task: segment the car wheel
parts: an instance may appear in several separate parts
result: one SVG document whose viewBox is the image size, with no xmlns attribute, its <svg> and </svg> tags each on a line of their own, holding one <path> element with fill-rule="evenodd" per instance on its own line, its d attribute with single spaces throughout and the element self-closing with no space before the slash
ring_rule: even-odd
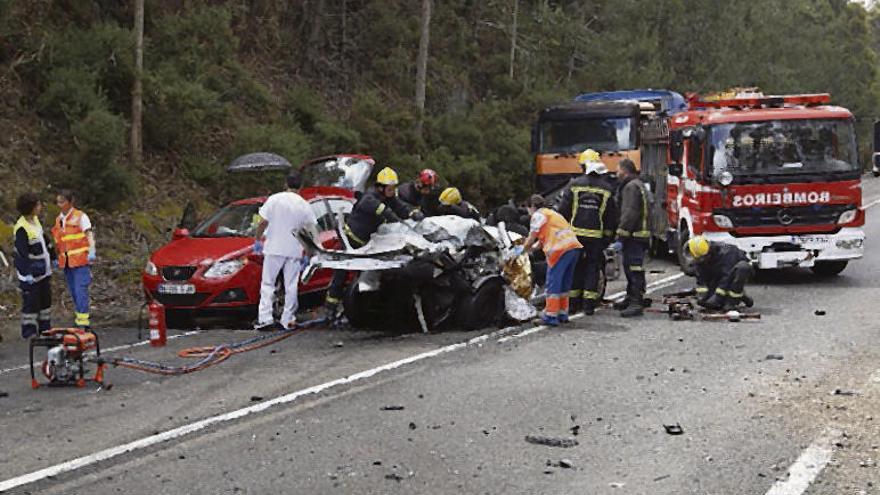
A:
<svg viewBox="0 0 880 495">
<path fill-rule="evenodd" d="M 684 226 L 679 233 L 679 240 L 676 253 L 681 270 L 687 275 L 691 276 L 695 276 L 696 271 L 693 258 L 688 250 L 687 245 L 690 235 L 689 230 Z"/>
<path fill-rule="evenodd" d="M 458 324 L 466 331 L 488 327 L 496 322 L 503 306 L 503 286 L 500 279 L 493 279 L 486 282 L 473 293 L 463 298 L 458 306 L 457 313 Z"/>
<path fill-rule="evenodd" d="M 372 293 L 361 293 L 356 280 L 348 286 L 343 297 L 343 306 L 344 314 L 350 325 L 356 328 L 367 328 L 373 326 L 377 323 L 376 318 L 373 317 L 371 309 L 375 306 L 374 298 Z"/>
<path fill-rule="evenodd" d="M 835 276 L 842 272 L 846 267 L 848 263 L 847 261 L 823 261 L 815 263 L 811 269 L 814 274 L 821 277 L 830 277 Z"/>
</svg>

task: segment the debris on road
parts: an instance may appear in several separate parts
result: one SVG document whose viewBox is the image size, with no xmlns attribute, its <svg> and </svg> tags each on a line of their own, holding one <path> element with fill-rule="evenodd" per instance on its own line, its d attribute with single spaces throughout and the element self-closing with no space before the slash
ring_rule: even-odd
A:
<svg viewBox="0 0 880 495">
<path fill-rule="evenodd" d="M 336 348 L 340 348 L 344 347 L 344 343 L 342 341 L 338 341 L 333 344 L 333 346 Z"/>
<path fill-rule="evenodd" d="M 819 316 L 824 316 L 826 315 L 826 311 L 824 310 L 818 309 L 814 311 L 814 315 Z"/>
<path fill-rule="evenodd" d="M 784 356 L 781 354 L 768 354 L 765 358 L 765 360 L 783 360 Z"/>
<path fill-rule="evenodd" d="M 619 482 L 613 482 L 608 485 L 612 488 L 623 488 L 625 485 L 625 483 Z"/>
<path fill-rule="evenodd" d="M 577 440 L 572 438 L 558 437 L 551 437 L 532 435 L 526 435 L 525 440 L 530 443 L 540 445 L 555 447 L 568 448 L 576 446 L 579 444 Z"/>
<path fill-rule="evenodd" d="M 263 397 L 254 395 L 250 397 L 250 400 L 254 402 L 258 402 L 263 400 Z"/>
<path fill-rule="evenodd" d="M 673 425 L 664 424 L 663 426 L 667 434 L 672 435 L 680 435 L 684 433 L 683 428 L 677 423 Z"/>
<path fill-rule="evenodd" d="M 400 475 L 396 473 L 393 473 L 385 475 L 385 479 L 392 480 L 399 482 L 403 480 L 404 478 Z"/>
<path fill-rule="evenodd" d="M 568 459 L 561 459 L 558 463 L 559 467 L 567 469 L 571 469 L 574 468 L 572 461 Z"/>
<path fill-rule="evenodd" d="M 404 410 L 405 408 L 404 406 L 396 405 L 388 405 L 386 406 L 382 406 L 380 409 L 384 411 L 395 411 Z"/>
<path fill-rule="evenodd" d="M 577 436 L 579 433 L 580 427 L 581 429 L 580 425 L 575 425 L 569 429 L 572 434 L 572 435 Z"/>
<path fill-rule="evenodd" d="M 659 476 L 653 479 L 654 482 L 658 482 L 671 477 L 671 475 L 667 475 L 669 474 L 665 475 Z"/>
<path fill-rule="evenodd" d="M 860 395 L 862 394 L 858 391 L 854 390 L 850 390 L 837 388 L 832 391 L 832 395 L 847 396 L 853 396 Z"/>
<path fill-rule="evenodd" d="M 0 398 L 8 397 L 9 396 L 8 392 L 0 392 Z"/>
<path fill-rule="evenodd" d="M 410 422 L 408 426 L 410 430 L 414 430 L 418 427 L 417 426 L 414 422 Z"/>
</svg>

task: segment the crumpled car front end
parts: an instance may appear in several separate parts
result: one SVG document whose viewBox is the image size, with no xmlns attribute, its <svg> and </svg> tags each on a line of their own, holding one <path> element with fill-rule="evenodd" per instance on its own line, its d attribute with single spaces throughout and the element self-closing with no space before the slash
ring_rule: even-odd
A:
<svg viewBox="0 0 880 495">
<path fill-rule="evenodd" d="M 482 225 L 477 221 L 454 216 L 428 217 L 417 223 L 410 220 L 399 223 L 382 225 L 363 248 L 333 251 L 311 246 L 318 253 L 312 258 L 309 270 L 324 268 L 358 271 L 360 276 L 347 288 L 343 301 L 344 313 L 351 325 L 360 328 L 379 328 L 400 331 L 420 329 L 425 332 L 446 329 L 472 330 L 498 324 L 515 316 L 519 321 L 534 317 L 534 309 L 511 289 L 505 278 L 505 262 L 510 256 L 512 243 L 520 236 L 506 232 L 503 224 L 496 227 Z"/>
</svg>

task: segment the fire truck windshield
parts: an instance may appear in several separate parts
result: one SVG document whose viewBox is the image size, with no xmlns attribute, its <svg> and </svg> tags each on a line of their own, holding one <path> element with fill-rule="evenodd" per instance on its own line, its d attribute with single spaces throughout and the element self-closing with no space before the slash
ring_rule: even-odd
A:
<svg viewBox="0 0 880 495">
<path fill-rule="evenodd" d="M 858 173 L 859 169 L 854 128 L 851 121 L 839 119 L 786 120 L 719 124 L 711 127 L 708 142 L 708 174 L 716 178 L 729 171 L 737 182 L 763 178 L 783 178 L 791 176 L 832 175 Z"/>
<path fill-rule="evenodd" d="M 587 118 L 575 120 L 559 120 L 545 121 L 540 124 L 540 153 L 577 153 L 589 148 L 602 152 L 631 150 L 636 148 L 636 128 L 633 118 L 624 117 L 620 118 Z"/>
</svg>

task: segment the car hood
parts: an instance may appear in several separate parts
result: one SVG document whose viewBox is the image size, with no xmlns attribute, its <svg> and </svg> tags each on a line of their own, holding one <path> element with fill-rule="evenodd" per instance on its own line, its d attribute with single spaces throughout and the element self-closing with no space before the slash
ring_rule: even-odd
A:
<svg viewBox="0 0 880 495">
<path fill-rule="evenodd" d="M 252 250 L 253 239 L 244 237 L 206 238 L 187 237 L 170 242 L 152 254 L 151 259 L 157 266 L 196 266 L 207 260 L 212 261 L 227 257 L 240 256 Z"/>
</svg>

